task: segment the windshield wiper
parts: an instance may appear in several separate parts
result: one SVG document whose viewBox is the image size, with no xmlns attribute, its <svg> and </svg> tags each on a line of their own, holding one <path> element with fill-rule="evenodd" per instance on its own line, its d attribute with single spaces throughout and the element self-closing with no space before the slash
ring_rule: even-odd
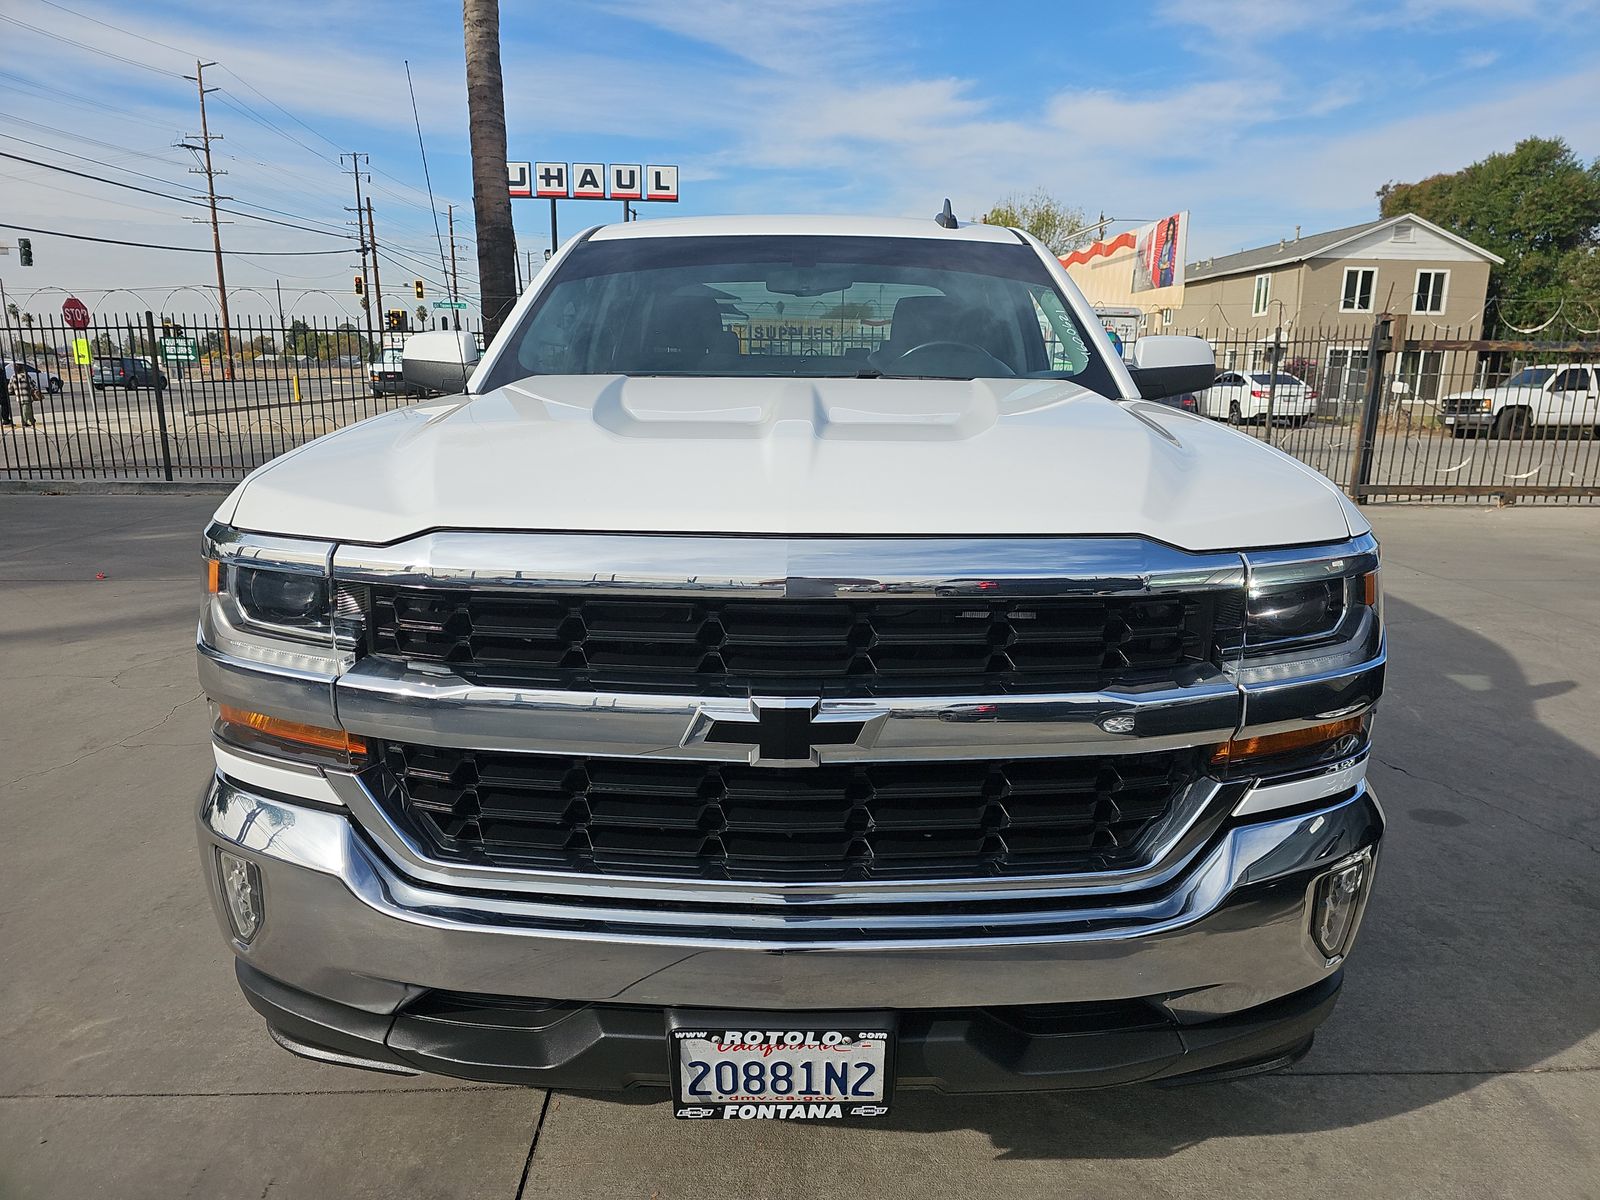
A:
<svg viewBox="0 0 1600 1200">
<path fill-rule="evenodd" d="M 876 379 L 884 377 L 884 372 L 877 368 L 869 366 L 863 366 L 856 371 L 855 378 L 860 379 Z"/>
</svg>

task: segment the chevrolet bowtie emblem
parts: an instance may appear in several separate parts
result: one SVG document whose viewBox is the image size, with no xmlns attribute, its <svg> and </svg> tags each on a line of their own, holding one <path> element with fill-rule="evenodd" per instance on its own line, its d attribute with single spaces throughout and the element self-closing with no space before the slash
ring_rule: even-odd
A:
<svg viewBox="0 0 1600 1200">
<path fill-rule="evenodd" d="M 699 742 L 709 745 L 751 746 L 750 762 L 771 765 L 804 766 L 818 763 L 818 747 L 857 745 L 866 729 L 887 716 L 881 710 L 821 712 L 821 701 L 814 699 L 777 698 L 702 704 L 683 744 Z"/>
</svg>

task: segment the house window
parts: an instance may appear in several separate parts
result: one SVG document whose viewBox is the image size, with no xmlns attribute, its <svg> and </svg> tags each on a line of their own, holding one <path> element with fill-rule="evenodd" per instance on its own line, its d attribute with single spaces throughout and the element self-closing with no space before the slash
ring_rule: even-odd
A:
<svg viewBox="0 0 1600 1200">
<path fill-rule="evenodd" d="M 1161 309 L 1161 322 L 1163 327 L 1171 327 L 1174 322 L 1174 310 L 1170 307 Z"/>
<path fill-rule="evenodd" d="M 1377 269 L 1369 268 L 1346 268 L 1344 272 L 1340 312 L 1372 312 Z"/>
<path fill-rule="evenodd" d="M 1414 314 L 1442 314 L 1445 308 L 1449 272 L 1445 270 L 1419 270 L 1417 274 L 1413 310 Z"/>
<path fill-rule="evenodd" d="M 1258 316 L 1264 315 L 1267 311 L 1270 300 L 1270 293 L 1271 277 L 1268 273 L 1255 276 L 1252 309 L 1252 315 Z"/>
</svg>

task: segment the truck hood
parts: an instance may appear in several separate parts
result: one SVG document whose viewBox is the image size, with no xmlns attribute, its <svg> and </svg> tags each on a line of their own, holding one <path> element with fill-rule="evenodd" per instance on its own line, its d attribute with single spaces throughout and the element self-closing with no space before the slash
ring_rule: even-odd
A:
<svg viewBox="0 0 1600 1200">
<path fill-rule="evenodd" d="M 1205 419 L 1151 403 L 1112 401 L 1068 382 L 1027 380 L 764 379 L 544 375 L 477 396 L 452 397 L 372 418 L 309 443 L 252 473 L 218 513 L 218 518 L 252 531 L 384 544 L 435 528 L 738 534 L 963 535 L 1141 534 L 1193 551 L 1340 540 L 1367 527 L 1329 481 L 1291 457 Z"/>
</svg>

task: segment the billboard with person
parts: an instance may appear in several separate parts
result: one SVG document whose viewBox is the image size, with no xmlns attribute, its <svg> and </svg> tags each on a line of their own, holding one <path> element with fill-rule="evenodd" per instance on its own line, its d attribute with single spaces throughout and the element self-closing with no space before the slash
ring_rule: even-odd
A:
<svg viewBox="0 0 1600 1200">
<path fill-rule="evenodd" d="M 1135 246 L 1131 292 L 1136 293 L 1182 285 L 1189 214 L 1183 211 L 1143 226 L 1134 232 Z"/>
</svg>

